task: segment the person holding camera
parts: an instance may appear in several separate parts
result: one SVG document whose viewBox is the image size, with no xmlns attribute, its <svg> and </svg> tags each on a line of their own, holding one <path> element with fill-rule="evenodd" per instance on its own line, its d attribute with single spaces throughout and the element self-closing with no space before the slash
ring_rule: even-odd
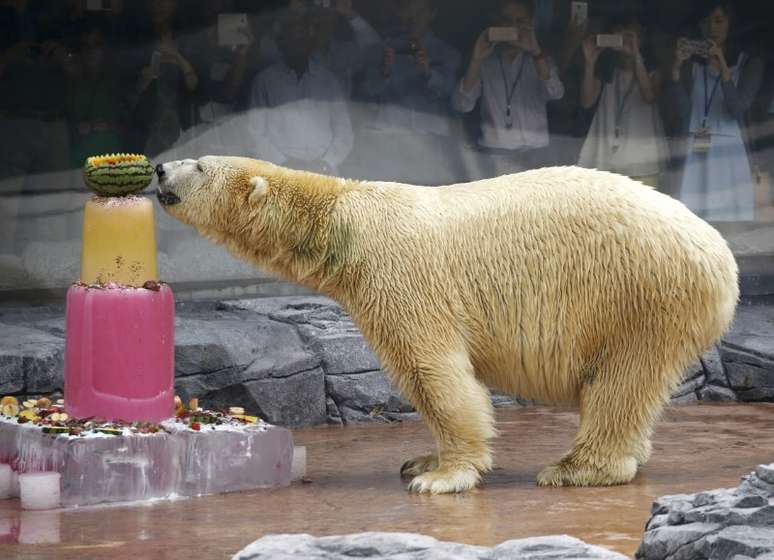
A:
<svg viewBox="0 0 774 560">
<path fill-rule="evenodd" d="M 31 0 L 1 0 L 0 5 L 0 124 L 4 141 L 0 147 L 0 179 L 15 177 L 21 191 L 25 175 L 66 168 L 69 162 L 69 136 L 65 118 L 65 99 L 63 93 L 70 68 L 71 58 L 62 32 L 67 20 L 66 6 L 52 6 L 48 10 L 42 2 Z"/>
<path fill-rule="evenodd" d="M 192 56 L 184 44 L 182 22 L 184 11 L 178 4 L 177 0 L 149 0 L 143 5 L 148 27 L 145 31 L 148 47 L 142 49 L 143 64 L 136 79 L 136 86 L 130 94 L 129 103 L 138 124 L 137 128 L 142 137 L 130 139 L 131 144 L 143 145 L 142 151 L 152 157 L 167 152 L 177 145 L 183 132 L 193 125 L 195 92 L 199 84 L 198 74 L 191 61 Z"/>
<path fill-rule="evenodd" d="M 621 173 L 654 187 L 658 187 L 661 170 L 668 159 L 668 148 L 664 135 L 663 126 L 656 102 L 662 80 L 658 71 L 649 69 L 641 49 L 642 28 L 636 16 L 628 16 L 613 20 L 609 26 L 610 34 L 588 36 L 582 44 L 585 64 L 579 102 L 585 110 L 593 110 L 593 118 L 579 155 L 578 166 Z"/>
<path fill-rule="evenodd" d="M 69 164 L 70 145 L 64 92 L 71 63 L 70 53 L 65 45 L 64 29 L 67 21 L 66 3 L 45 3 L 39 0 L 0 0 L 0 131 L 0 254 L 20 254 L 28 242 L 41 239 L 62 239 L 70 233 L 67 229 L 54 226 L 63 220 L 48 220 L 44 230 L 40 229 L 39 215 L 60 213 L 60 201 L 68 195 L 49 196 L 49 191 L 68 187 L 69 178 L 63 175 L 52 179 L 51 173 L 66 170 Z"/>
<path fill-rule="evenodd" d="M 564 89 L 553 60 L 547 56 L 536 39 L 533 26 L 534 6 L 529 0 L 505 0 L 501 4 L 495 27 L 486 28 L 475 42 L 467 70 L 453 94 L 453 107 L 459 112 L 470 112 L 481 97 L 481 129 L 478 143 L 492 169 L 490 174 L 499 175 L 541 166 L 545 147 L 549 145 L 549 138 L 546 106 L 548 101 L 562 98 Z"/>
<path fill-rule="evenodd" d="M 357 93 L 367 102 L 372 102 L 373 117 L 367 120 L 359 134 L 357 150 L 348 162 L 350 175 L 363 179 L 383 179 L 430 185 L 444 184 L 455 180 L 454 163 L 450 158 L 452 125 L 450 121 L 449 98 L 455 83 L 461 59 L 457 51 L 435 35 L 431 27 L 437 13 L 435 2 L 431 0 L 398 0 L 397 5 L 398 26 L 385 32 L 384 39 L 377 48 L 371 50 L 362 86 Z"/>
<path fill-rule="evenodd" d="M 682 169 L 677 196 L 694 212 L 708 221 L 745 221 L 754 219 L 754 184 L 743 131 L 746 114 L 756 96 L 762 80 L 763 63 L 760 58 L 748 55 L 732 39 L 735 13 L 730 3 L 717 1 L 707 4 L 696 19 L 701 35 L 701 41 L 678 39 L 675 49 L 669 79 L 666 87 L 664 110 L 673 135 L 677 138 L 675 164 Z"/>
<path fill-rule="evenodd" d="M 312 57 L 317 43 L 316 30 L 316 16 L 313 10 L 299 9 L 286 11 L 278 21 L 278 46 L 283 58 L 257 75 L 252 84 L 249 123 L 256 157 L 284 166 L 331 175 L 337 174 L 339 166 L 353 148 L 353 134 L 345 97 L 336 76 Z"/>
</svg>

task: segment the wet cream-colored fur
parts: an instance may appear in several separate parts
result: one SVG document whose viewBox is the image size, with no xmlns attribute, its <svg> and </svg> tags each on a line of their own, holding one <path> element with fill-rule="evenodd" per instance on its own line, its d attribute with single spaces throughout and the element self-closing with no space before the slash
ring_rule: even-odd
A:
<svg viewBox="0 0 774 560">
<path fill-rule="evenodd" d="M 434 453 L 408 461 L 400 472 L 411 477 L 410 490 L 440 493 L 469 490 L 492 465 L 489 441 L 496 433 L 487 385 L 530 399 L 578 405 L 582 421 L 572 449 L 537 476 L 539 485 L 609 485 L 630 482 L 650 454 L 650 438 L 654 424 L 684 368 L 721 336 L 731 322 L 738 296 L 736 263 L 722 236 L 678 202 L 624 176 L 572 167 L 546 168 L 470 183 L 431 188 L 392 183 L 351 181 L 295 171 L 253 159 L 210 157 L 166 163 L 159 189 L 176 194 L 181 202 L 165 206 L 169 213 L 251 262 L 336 299 L 350 313 L 398 387 L 418 409 L 438 444 Z"/>
</svg>

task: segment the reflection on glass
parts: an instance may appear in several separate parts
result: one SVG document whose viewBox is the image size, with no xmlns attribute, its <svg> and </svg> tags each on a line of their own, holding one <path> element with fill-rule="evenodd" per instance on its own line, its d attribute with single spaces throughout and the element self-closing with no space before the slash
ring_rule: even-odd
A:
<svg viewBox="0 0 774 560">
<path fill-rule="evenodd" d="M 629 4 L 560 1 L 502 0 L 481 5 L 460 0 L 401 0 L 393 4 L 368 0 L 274 0 L 266 3 L 241 0 L 85 1 L 0 1 L 0 298 L 12 302 L 22 292 L 41 298 L 44 290 L 54 290 L 58 300 L 77 277 L 86 197 L 79 171 L 86 156 L 114 151 L 146 153 L 155 163 L 210 154 L 245 155 L 293 167 L 359 179 L 401 181 L 429 187 L 468 181 L 540 166 L 573 164 L 624 173 L 677 198 L 721 230 L 739 258 L 742 272 L 759 275 L 769 294 L 774 287 L 774 199 L 771 176 L 774 171 L 774 76 L 771 65 L 770 3 L 703 2 L 698 12 L 678 1 Z M 159 275 L 180 286 L 179 294 L 233 295 L 254 293 L 271 278 L 198 237 L 193 230 L 158 211 Z"/>
</svg>

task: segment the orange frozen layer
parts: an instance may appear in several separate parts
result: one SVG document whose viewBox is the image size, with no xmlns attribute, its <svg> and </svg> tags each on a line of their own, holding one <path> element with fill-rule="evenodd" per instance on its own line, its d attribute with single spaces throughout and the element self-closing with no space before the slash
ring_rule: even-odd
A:
<svg viewBox="0 0 774 560">
<path fill-rule="evenodd" d="M 153 204 L 149 199 L 137 196 L 125 197 L 95 197 L 87 201 L 85 207 L 80 281 L 89 284 L 105 284 L 113 282 L 133 286 L 140 286 L 149 280 L 158 281 Z"/>
</svg>

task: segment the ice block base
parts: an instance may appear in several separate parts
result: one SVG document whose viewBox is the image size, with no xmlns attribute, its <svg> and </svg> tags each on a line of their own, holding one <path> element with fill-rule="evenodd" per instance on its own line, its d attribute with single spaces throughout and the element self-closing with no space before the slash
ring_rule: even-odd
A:
<svg viewBox="0 0 774 560">
<path fill-rule="evenodd" d="M 45 434 L 38 427 L 0 418 L 0 463 L 9 464 L 14 471 L 21 473 L 53 471 L 61 473 L 61 503 L 63 507 L 82 506 L 108 502 L 122 502 L 192 496 L 286 486 L 290 484 L 294 450 L 292 434 L 288 429 L 267 424 L 246 425 L 242 428 L 196 432 L 187 428 L 173 429 L 171 433 L 137 434 L 122 436 L 103 435 L 80 437 Z"/>
</svg>

